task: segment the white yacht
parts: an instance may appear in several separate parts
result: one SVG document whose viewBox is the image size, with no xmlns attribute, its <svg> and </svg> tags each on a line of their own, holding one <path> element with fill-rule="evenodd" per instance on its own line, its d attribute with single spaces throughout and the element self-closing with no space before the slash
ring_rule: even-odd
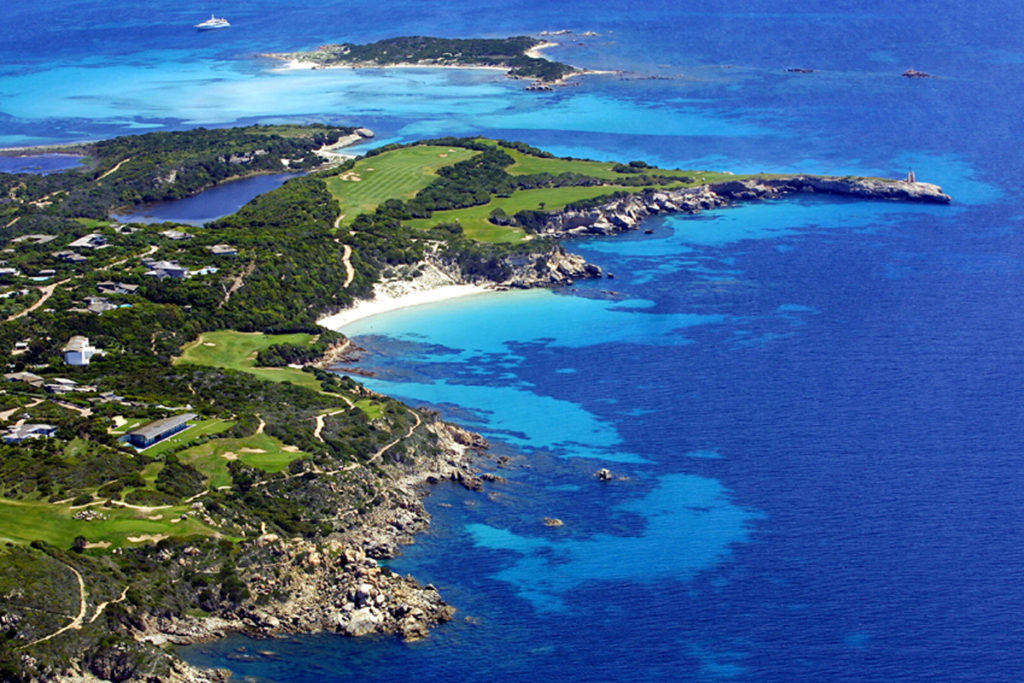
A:
<svg viewBox="0 0 1024 683">
<path fill-rule="evenodd" d="M 211 15 L 210 19 L 202 22 L 193 26 L 198 30 L 202 31 L 227 28 L 230 27 L 230 23 L 224 18 L 219 18 L 213 15 Z"/>
</svg>

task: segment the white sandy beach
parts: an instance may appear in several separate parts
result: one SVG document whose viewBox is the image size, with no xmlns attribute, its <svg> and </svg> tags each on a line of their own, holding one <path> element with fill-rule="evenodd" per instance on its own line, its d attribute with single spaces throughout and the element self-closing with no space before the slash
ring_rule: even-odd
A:
<svg viewBox="0 0 1024 683">
<path fill-rule="evenodd" d="M 396 69 L 400 68 L 437 69 L 453 69 L 486 70 L 506 72 L 509 68 L 500 66 L 427 64 L 409 63 L 401 63 L 381 65 L 375 64 L 338 64 L 323 66 L 311 61 L 295 59 L 286 59 L 278 66 L 271 70 L 278 72 L 336 69 Z M 276 59 L 284 59 L 271 55 L 266 55 Z"/>
<path fill-rule="evenodd" d="M 502 73 L 508 73 L 510 68 L 501 66 L 456 65 L 406 63 L 381 65 L 375 64 L 338 64 L 323 66 L 307 60 L 289 59 L 272 55 L 264 55 L 272 58 L 282 60 L 281 64 L 271 70 L 280 73 L 296 71 L 339 69 L 442 69 L 494 71 Z M 554 86 L 563 86 L 572 78 L 590 75 L 620 75 L 624 72 L 617 70 L 601 70 L 579 69 L 547 84 Z M 547 42 L 538 45 L 525 52 L 528 57 L 546 59 L 543 54 L 543 50 L 558 46 L 558 43 Z M 525 80 L 535 80 L 530 77 Z"/>
<path fill-rule="evenodd" d="M 318 320 L 318 324 L 329 329 L 340 331 L 349 324 L 372 316 L 405 308 L 495 291 L 488 286 L 459 283 L 450 274 L 433 264 L 427 262 L 401 268 L 407 272 L 399 272 L 394 279 L 374 285 L 374 298 L 359 301 L 352 307 Z M 411 270 L 420 273 L 415 277 L 409 277 Z"/>
<path fill-rule="evenodd" d="M 482 286 L 465 284 L 452 284 L 429 289 L 415 290 L 396 295 L 378 293 L 374 299 L 358 301 L 355 306 L 319 320 L 317 324 L 335 331 L 343 331 L 344 327 L 356 321 L 384 313 L 420 305 L 491 292 L 492 290 Z"/>
<path fill-rule="evenodd" d="M 543 53 L 544 50 L 555 47 L 558 47 L 559 44 L 554 42 L 547 41 L 539 44 L 531 48 L 524 53 L 528 57 L 538 59 L 547 59 Z"/>
</svg>

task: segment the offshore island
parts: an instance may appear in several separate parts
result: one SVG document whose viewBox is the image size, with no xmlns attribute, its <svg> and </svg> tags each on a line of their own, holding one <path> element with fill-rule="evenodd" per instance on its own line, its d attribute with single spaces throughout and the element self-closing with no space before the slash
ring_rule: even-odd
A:
<svg viewBox="0 0 1024 683">
<path fill-rule="evenodd" d="M 324 68 L 339 67 L 362 68 L 401 67 L 465 68 L 487 68 L 505 71 L 508 78 L 531 79 L 535 82 L 527 89 L 548 90 L 553 86 L 564 85 L 569 77 L 601 72 L 586 70 L 543 58 L 542 51 L 558 44 L 526 36 L 518 36 L 500 39 L 458 39 L 416 36 L 391 38 L 368 44 L 339 43 L 321 45 L 314 50 L 285 53 L 271 53 L 263 56 L 287 61 L 288 68 Z"/>
<path fill-rule="evenodd" d="M 330 631 L 345 635 L 394 634 L 414 641 L 455 613 L 436 588 L 380 564 L 429 524 L 421 499 L 426 484 L 450 479 L 475 490 L 500 485 L 501 462 L 487 459 L 484 438 L 368 389 L 337 369 L 356 363 L 359 349 L 337 329 L 355 317 L 421 301 L 440 290 L 457 296 L 474 290 L 561 286 L 602 272 L 561 246 L 565 238 L 636 230 L 647 217 L 815 192 L 868 200 L 950 202 L 938 186 L 907 179 L 726 173 L 557 157 L 523 143 L 477 138 L 447 138 L 381 147 L 344 161 L 328 152 L 372 135 L 362 128 L 281 125 L 132 136 L 64 148 L 87 162 L 80 168 L 47 175 L 0 174 L 4 254 L 0 277 L 0 349 L 6 380 L 0 400 L 0 679 L 16 681 L 89 680 L 215 681 L 227 676 L 183 663 L 170 646 L 216 638 L 235 631 L 261 635 Z M 205 227 L 118 222 L 110 214 L 151 201 L 193 196 L 230 179 L 285 171 L 296 177 Z"/>
</svg>

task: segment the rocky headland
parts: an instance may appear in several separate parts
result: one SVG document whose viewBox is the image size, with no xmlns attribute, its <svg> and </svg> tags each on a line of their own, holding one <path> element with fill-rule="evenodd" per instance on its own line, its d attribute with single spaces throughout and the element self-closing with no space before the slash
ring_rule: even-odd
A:
<svg viewBox="0 0 1024 683">
<path fill-rule="evenodd" d="M 948 203 L 952 200 L 939 186 L 927 183 L 863 178 L 836 178 L 803 175 L 766 178 L 739 179 L 687 188 L 641 192 L 588 209 L 571 209 L 551 213 L 537 232 L 547 237 L 594 235 L 609 235 L 635 229 L 648 217 L 661 214 L 690 213 L 726 206 L 738 201 L 778 199 L 794 193 L 814 193 L 846 196 L 864 199 Z"/>
</svg>

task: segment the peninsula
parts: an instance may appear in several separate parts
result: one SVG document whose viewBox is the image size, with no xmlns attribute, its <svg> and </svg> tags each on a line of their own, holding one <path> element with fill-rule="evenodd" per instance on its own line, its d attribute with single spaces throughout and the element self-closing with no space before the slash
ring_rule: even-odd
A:
<svg viewBox="0 0 1024 683">
<path fill-rule="evenodd" d="M 544 59 L 539 51 L 554 44 L 526 36 L 518 36 L 501 39 L 458 39 L 415 36 L 391 38 L 368 44 L 339 43 L 320 45 L 316 50 L 284 53 L 272 53 L 264 56 L 286 60 L 293 66 L 314 68 L 345 67 L 359 68 L 397 66 L 466 67 L 503 69 L 510 78 L 531 79 L 543 84 L 558 84 L 568 77 L 586 72 L 569 65 Z"/>
<path fill-rule="evenodd" d="M 341 325 L 368 304 L 380 310 L 424 300 L 437 290 L 452 295 L 487 289 L 558 286 L 602 271 L 562 247 L 563 238 L 636 229 L 648 216 L 771 200 L 793 193 L 826 193 L 867 200 L 949 202 L 938 186 L 877 178 L 725 173 L 652 167 L 643 161 L 615 162 L 560 158 L 523 143 L 479 138 L 448 138 L 384 146 L 347 160 L 322 151 L 371 136 L 365 129 L 317 125 L 265 126 L 129 136 L 75 147 L 90 163 L 51 175 L 0 174 L 4 259 L 0 273 L 0 357 L 7 371 L 0 401 L 0 680 L 96 680 L 214 681 L 224 676 L 190 667 L 163 645 L 212 639 L 234 631 L 268 635 L 327 630 L 352 637 L 375 633 L 419 639 L 454 613 L 437 589 L 379 565 L 429 523 L 420 499 L 426 483 L 449 479 L 476 490 L 501 479 L 482 472 L 487 441 L 431 413 L 378 394 L 337 371 L 359 352 L 351 340 L 317 323 Z M 229 178 L 291 170 L 306 172 L 206 227 L 117 223 L 109 213 L 147 201 L 193 195 Z"/>
</svg>

